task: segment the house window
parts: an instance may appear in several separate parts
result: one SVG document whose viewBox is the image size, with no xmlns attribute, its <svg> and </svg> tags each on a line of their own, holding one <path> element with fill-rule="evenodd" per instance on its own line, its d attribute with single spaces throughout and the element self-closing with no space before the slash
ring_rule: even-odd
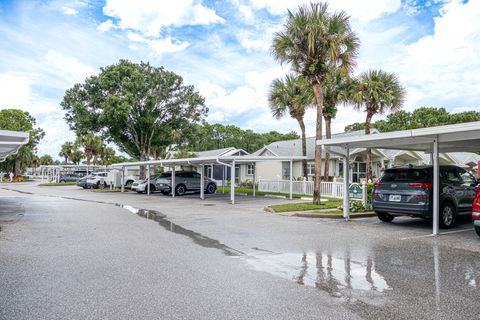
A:
<svg viewBox="0 0 480 320">
<path fill-rule="evenodd" d="M 366 178 L 367 166 L 368 165 L 364 162 L 353 162 L 355 163 L 351 164 L 352 168 L 352 178 L 353 182 L 360 182 L 361 180 Z"/>
<path fill-rule="evenodd" d="M 307 174 L 310 175 L 314 175 L 315 173 L 315 167 L 314 163 L 310 162 L 311 163 L 307 163 Z"/>
<path fill-rule="evenodd" d="M 247 175 L 253 175 L 255 170 L 255 168 L 253 164 L 248 164 L 247 167 Z"/>
</svg>

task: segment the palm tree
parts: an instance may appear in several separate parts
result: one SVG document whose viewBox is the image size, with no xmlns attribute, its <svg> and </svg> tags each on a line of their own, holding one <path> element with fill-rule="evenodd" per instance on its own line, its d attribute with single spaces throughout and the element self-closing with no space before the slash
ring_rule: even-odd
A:
<svg viewBox="0 0 480 320">
<path fill-rule="evenodd" d="M 76 149 L 72 152 L 70 160 L 76 165 L 80 165 L 81 160 L 84 158 L 84 153 L 80 150 Z"/>
<path fill-rule="evenodd" d="M 65 164 L 69 163 L 68 162 L 68 160 L 73 152 L 74 146 L 72 142 L 68 141 L 61 146 L 61 149 L 59 155 L 60 157 L 64 157 L 65 160 Z"/>
<path fill-rule="evenodd" d="M 323 115 L 325 122 L 325 135 L 326 139 L 331 139 L 331 121 L 336 117 L 338 104 L 348 102 L 348 91 L 351 81 L 349 73 L 333 68 L 328 73 L 325 79 L 323 90 L 324 94 L 324 102 Z M 326 145 L 325 151 L 324 180 L 328 181 L 329 173 L 330 151 L 330 147 Z"/>
<path fill-rule="evenodd" d="M 323 91 L 324 82 L 329 69 L 333 67 L 349 72 L 354 66 L 360 41 L 350 27 L 349 16 L 343 11 L 331 13 L 327 12 L 328 7 L 327 3 L 312 3 L 308 5 L 301 5 L 295 13 L 288 11 L 288 17 L 283 31 L 276 33 L 273 40 L 273 56 L 282 63 L 289 63 L 295 71 L 307 79 L 313 87 L 317 105 L 316 134 L 316 139 L 321 141 L 324 98 Z M 315 167 L 314 196 L 313 203 L 320 204 L 321 171 L 322 145 L 316 145 L 315 152 Z"/>
<path fill-rule="evenodd" d="M 101 138 L 92 134 L 87 134 L 79 137 L 78 137 L 76 142 L 77 146 L 80 146 L 84 148 L 85 158 L 86 156 L 87 165 L 89 165 L 93 155 L 94 156 L 96 157 L 98 155 L 98 151 L 102 145 Z"/>
<path fill-rule="evenodd" d="M 353 83 L 351 89 L 350 98 L 356 109 L 366 112 L 365 130 L 365 134 L 370 134 L 370 129 L 372 117 L 377 114 L 381 115 L 390 111 L 394 112 L 402 108 L 405 97 L 405 91 L 397 77 L 394 73 L 390 73 L 380 70 L 370 70 L 361 74 Z M 371 149 L 367 148 L 367 179 L 372 179 L 372 160 Z"/>
<path fill-rule="evenodd" d="M 304 119 L 305 111 L 306 107 L 314 103 L 314 97 L 311 87 L 303 77 L 296 77 L 288 74 L 284 79 L 275 79 L 272 83 L 268 97 L 272 114 L 277 119 L 284 117 L 288 112 L 293 119 L 297 120 L 301 130 L 302 155 L 306 157 L 306 139 Z M 305 179 L 308 179 L 307 165 L 307 160 L 303 159 L 303 175 Z"/>
</svg>

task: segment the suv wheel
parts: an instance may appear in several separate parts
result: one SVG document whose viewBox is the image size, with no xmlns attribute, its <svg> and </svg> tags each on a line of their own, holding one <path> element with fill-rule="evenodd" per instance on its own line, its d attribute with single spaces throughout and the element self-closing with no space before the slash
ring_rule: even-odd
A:
<svg viewBox="0 0 480 320">
<path fill-rule="evenodd" d="M 206 189 L 207 194 L 214 194 L 216 190 L 216 185 L 214 183 L 210 183 L 210 185 L 209 183 Z"/>
<path fill-rule="evenodd" d="M 155 186 L 152 184 L 150 184 L 150 193 L 152 193 L 156 191 Z M 148 186 L 146 187 L 144 192 L 147 193 L 148 193 Z"/>
<path fill-rule="evenodd" d="M 381 221 L 386 222 L 392 222 L 394 219 L 396 217 L 385 212 L 376 212 L 377 216 Z"/>
<path fill-rule="evenodd" d="M 454 206 L 449 202 L 446 202 L 442 204 L 440 214 L 440 227 L 446 229 L 450 228 L 454 225 L 455 221 L 456 211 Z"/>
<path fill-rule="evenodd" d="M 179 185 L 177 185 L 175 189 L 175 194 L 179 196 L 181 196 L 185 194 L 186 193 L 186 189 L 185 185 L 181 184 Z"/>
<path fill-rule="evenodd" d="M 475 229 L 476 232 L 479 237 L 480 235 L 480 227 L 476 226 Z"/>
</svg>

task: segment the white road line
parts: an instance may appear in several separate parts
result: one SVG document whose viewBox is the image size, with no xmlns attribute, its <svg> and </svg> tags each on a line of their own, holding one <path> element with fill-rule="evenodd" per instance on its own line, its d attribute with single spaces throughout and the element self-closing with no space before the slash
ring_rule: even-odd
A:
<svg viewBox="0 0 480 320">
<path fill-rule="evenodd" d="M 445 235 L 464 232 L 471 231 L 475 230 L 473 228 L 471 228 L 473 229 L 467 229 L 457 230 L 445 232 L 440 233 L 437 235 Z M 414 236 L 408 237 L 400 238 L 400 240 L 406 240 L 419 238 L 423 238 L 435 236 L 432 234 L 427 234 L 425 235 Z"/>
</svg>

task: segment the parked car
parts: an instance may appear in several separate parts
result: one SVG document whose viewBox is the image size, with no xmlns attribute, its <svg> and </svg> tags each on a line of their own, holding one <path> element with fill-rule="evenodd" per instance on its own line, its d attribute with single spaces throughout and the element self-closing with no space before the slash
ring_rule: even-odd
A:
<svg viewBox="0 0 480 320">
<path fill-rule="evenodd" d="M 108 183 L 107 183 L 106 179 L 108 175 L 108 172 L 97 172 L 87 177 L 87 188 L 103 188 L 107 187 Z"/>
<path fill-rule="evenodd" d="M 87 178 L 90 176 L 84 176 L 84 177 L 77 179 L 77 181 L 76 185 L 85 189 L 89 188 L 88 187 L 87 182 Z"/>
<path fill-rule="evenodd" d="M 472 218 L 474 223 L 474 227 L 476 232 L 479 237 L 480 235 L 480 188 L 477 188 L 477 190 L 475 198 L 473 202 L 472 209 Z"/>
<path fill-rule="evenodd" d="M 431 219 L 433 210 L 433 170 L 432 166 L 425 166 L 391 168 L 386 170 L 379 182 L 374 183 L 372 198 L 372 207 L 381 221 L 390 222 L 398 215 L 405 215 L 427 219 Z M 446 166 L 440 166 L 439 171 L 440 184 L 439 188 L 440 192 L 440 227 L 449 228 L 453 226 L 457 215 L 468 214 L 472 213 L 472 206 L 478 182 L 476 178 L 460 167 L 450 165 Z"/>
<path fill-rule="evenodd" d="M 192 171 L 175 171 L 175 185 L 174 190 L 176 195 L 183 195 L 190 191 L 199 191 L 201 183 L 201 176 L 198 172 Z M 156 182 L 156 190 L 160 191 L 164 194 L 168 194 L 172 192 L 172 172 L 165 172 L 160 175 Z M 216 189 L 216 185 L 215 181 L 210 178 L 204 177 L 204 192 L 211 194 L 215 193 Z"/>
<path fill-rule="evenodd" d="M 67 173 L 65 174 L 61 174 L 59 180 L 60 183 L 73 182 L 77 182 L 78 178 L 79 180 L 79 175 L 72 173 Z"/>
<path fill-rule="evenodd" d="M 138 180 L 135 180 L 132 184 L 132 188 L 131 186 L 132 191 L 136 191 L 138 193 L 146 193 L 147 191 L 148 182 L 147 179 L 142 179 Z M 160 176 L 160 174 L 150 175 L 150 192 L 154 192 L 157 191 L 156 186 L 155 188 L 156 181 Z"/>
</svg>

